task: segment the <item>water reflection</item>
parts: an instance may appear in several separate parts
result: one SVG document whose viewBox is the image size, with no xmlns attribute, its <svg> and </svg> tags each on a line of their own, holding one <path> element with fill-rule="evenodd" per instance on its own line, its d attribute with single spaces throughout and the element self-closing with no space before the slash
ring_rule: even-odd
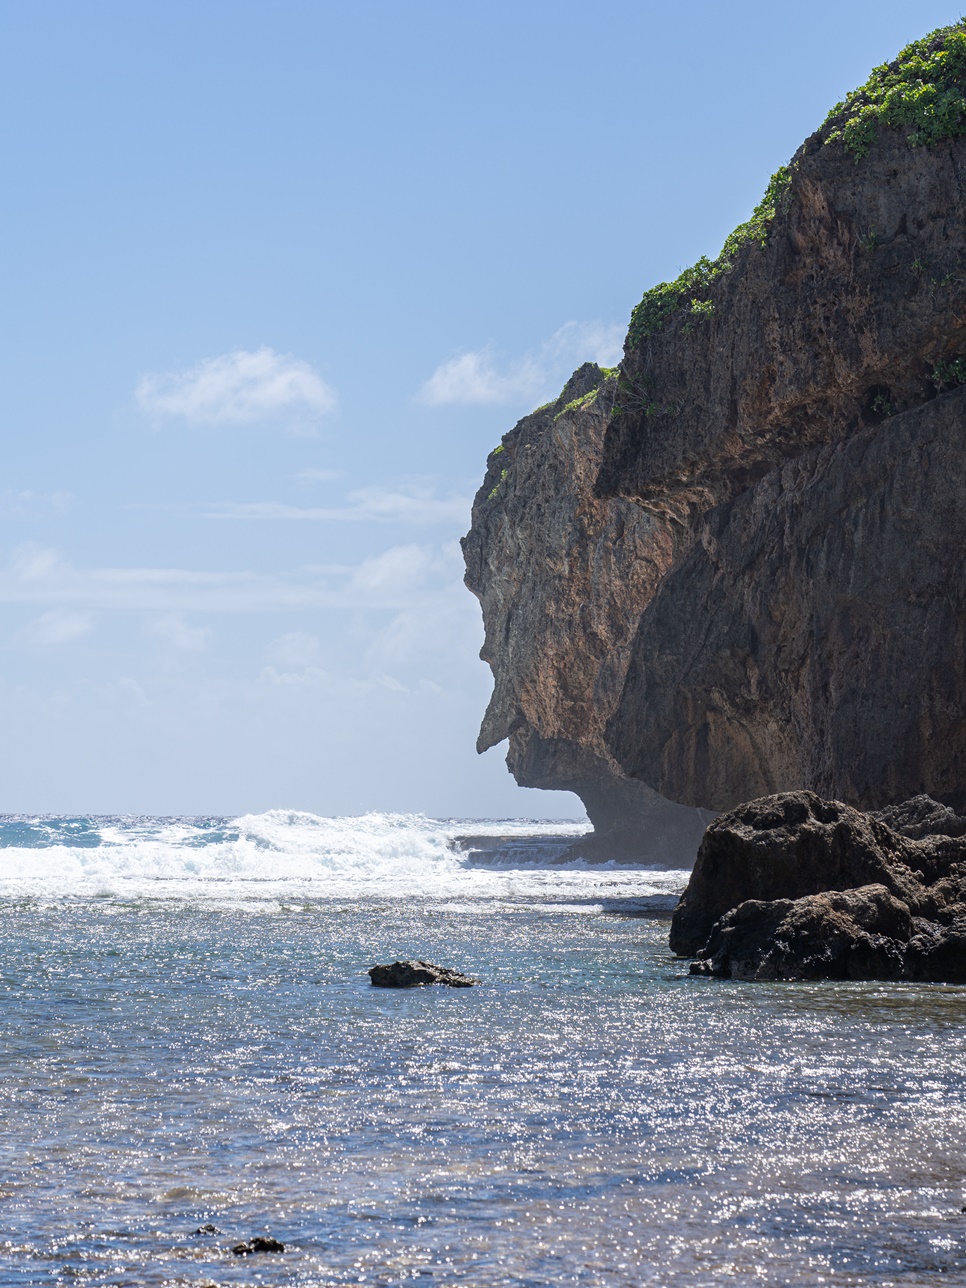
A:
<svg viewBox="0 0 966 1288">
<path fill-rule="evenodd" d="M 666 895 L 579 896 L 570 873 L 560 899 L 466 899 L 458 907 L 421 900 L 265 900 L 227 909 L 204 902 L 6 906 L 0 971 L 5 995 L 0 1050 L 0 1205 L 3 1213 L 2 1284 L 351 1284 L 584 1285 L 833 1284 L 966 1282 L 966 1217 L 961 1213 L 966 1117 L 966 990 L 902 984 L 749 985 L 680 976 L 666 946 Z M 479 990 L 371 990 L 363 970 L 375 960 L 422 955 L 483 977 Z M 285 1255 L 239 1261 L 227 1249 L 263 1231 L 285 1242 Z M 194 1234 L 207 1221 L 221 1234 Z"/>
</svg>

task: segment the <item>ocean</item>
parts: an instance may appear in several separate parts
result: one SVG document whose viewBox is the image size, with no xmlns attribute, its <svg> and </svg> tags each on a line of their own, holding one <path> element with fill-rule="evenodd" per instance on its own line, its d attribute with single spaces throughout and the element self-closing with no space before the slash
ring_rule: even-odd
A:
<svg viewBox="0 0 966 1288">
<path fill-rule="evenodd" d="M 376 814 L 340 820 L 277 810 L 236 819 L 0 817 L 0 1104 L 0 1285 L 584 1285 L 617 1286 L 966 1284 L 966 988 L 876 983 L 751 984 L 695 979 L 667 949 L 668 920 L 686 871 L 559 861 L 584 824 L 433 819 Z M 476 988 L 372 989 L 367 967 L 414 955 L 479 976 Z M 285 1252 L 238 1257 L 231 1247 L 260 1234 L 284 1242 Z"/>
</svg>

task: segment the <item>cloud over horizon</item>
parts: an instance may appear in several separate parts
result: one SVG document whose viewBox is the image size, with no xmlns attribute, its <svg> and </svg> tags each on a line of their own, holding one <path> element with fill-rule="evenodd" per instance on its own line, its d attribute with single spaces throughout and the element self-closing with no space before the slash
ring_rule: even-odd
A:
<svg viewBox="0 0 966 1288">
<path fill-rule="evenodd" d="M 25 626 L 20 633 L 20 638 L 29 644 L 47 646 L 68 643 L 89 633 L 93 628 L 93 619 L 89 613 L 64 610 L 50 610 Z"/>
<path fill-rule="evenodd" d="M 84 567 L 73 564 L 55 551 L 28 542 L 14 550 L 5 566 L 0 563 L 0 605 L 34 605 L 48 610 L 30 626 L 31 638 L 43 643 L 63 642 L 87 633 L 93 626 L 92 613 L 122 613 L 149 614 L 147 633 L 178 649 L 202 651 L 209 645 L 210 631 L 190 624 L 189 614 L 268 613 L 321 609 L 346 610 L 394 610 L 427 604 L 439 594 L 467 596 L 462 586 L 462 563 L 458 543 L 449 541 L 437 545 L 395 545 L 352 564 L 307 564 L 275 572 L 147 567 Z"/>
<path fill-rule="evenodd" d="M 460 354 L 441 364 L 419 390 L 417 400 L 432 406 L 463 404 L 489 405 L 537 402 L 556 393 L 573 371 L 584 362 L 592 361 L 604 366 L 614 365 L 620 358 L 625 330 L 623 326 L 598 322 L 584 323 L 569 321 L 537 348 L 514 360 L 500 364 L 491 345 Z"/>
<path fill-rule="evenodd" d="M 72 498 L 71 493 L 63 489 L 50 492 L 38 492 L 31 490 L 17 490 L 5 487 L 0 493 L 0 520 L 33 520 L 59 513 L 65 510 Z"/>
<path fill-rule="evenodd" d="M 411 526 L 426 526 L 439 523 L 465 527 L 469 523 L 472 501 L 471 496 L 455 494 L 438 496 L 431 481 L 413 480 L 388 487 L 376 485 L 350 490 L 340 506 L 303 506 L 277 501 L 214 501 L 181 506 L 143 506 L 132 504 L 130 508 L 164 508 L 206 519 L 244 521 L 356 522 L 399 523 Z"/>
<path fill-rule="evenodd" d="M 279 353 L 266 345 L 254 351 L 238 350 L 202 360 L 185 371 L 143 375 L 135 388 L 135 399 L 142 410 L 155 416 L 178 417 L 195 424 L 221 425 L 250 423 L 275 418 L 304 424 L 332 411 L 336 405 L 336 395 L 310 364 L 291 355 Z"/>
<path fill-rule="evenodd" d="M 212 632 L 208 627 L 192 627 L 185 620 L 182 614 L 172 611 L 150 621 L 146 627 L 147 633 L 170 647 L 180 651 L 196 652 L 205 650 L 210 643 Z"/>
</svg>

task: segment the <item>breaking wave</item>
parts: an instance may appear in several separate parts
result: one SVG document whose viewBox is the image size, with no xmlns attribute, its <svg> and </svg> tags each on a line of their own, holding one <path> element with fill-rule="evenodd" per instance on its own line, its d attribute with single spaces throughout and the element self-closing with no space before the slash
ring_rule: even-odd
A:
<svg viewBox="0 0 966 1288">
<path fill-rule="evenodd" d="M 156 898 L 236 900 L 425 897 L 437 899 L 543 897 L 584 899 L 595 889 L 604 897 L 659 893 L 680 887 L 679 874 L 561 862 L 567 848 L 590 828 L 588 823 L 520 820 L 434 820 L 421 815 L 374 813 L 353 817 L 324 817 L 299 811 L 274 810 L 235 818 L 164 818 L 0 816 L 0 898 Z"/>
</svg>

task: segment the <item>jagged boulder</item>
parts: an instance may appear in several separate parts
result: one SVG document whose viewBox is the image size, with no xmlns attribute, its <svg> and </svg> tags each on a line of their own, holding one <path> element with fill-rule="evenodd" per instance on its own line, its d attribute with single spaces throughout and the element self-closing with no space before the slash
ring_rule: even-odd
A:
<svg viewBox="0 0 966 1288">
<path fill-rule="evenodd" d="M 696 957 L 691 973 L 742 979 L 900 979 L 966 982 L 966 846 L 961 817 L 923 795 L 873 816 L 804 791 L 775 795 L 747 803 L 716 820 L 706 832 L 692 877 L 673 917 L 670 944 L 675 953 Z"/>
<path fill-rule="evenodd" d="M 879 883 L 905 902 L 918 898 L 919 884 L 906 863 L 907 842 L 876 818 L 836 801 L 825 801 L 809 790 L 769 796 L 745 804 L 716 819 L 706 830 L 692 875 L 672 920 L 670 946 L 676 954 L 693 955 L 706 944 L 714 922 L 746 900 L 792 900 L 830 890 L 846 890 Z"/>
<path fill-rule="evenodd" d="M 882 884 L 872 884 L 856 890 L 827 892 L 794 900 L 748 900 L 726 914 L 714 924 L 707 943 L 690 967 L 691 973 L 750 980 L 801 978 L 866 979 L 899 977 L 904 971 L 906 946 L 913 934 L 913 919 L 907 905 L 894 897 Z"/>
<path fill-rule="evenodd" d="M 966 817 L 956 813 L 953 809 L 934 800 L 929 795 L 921 794 L 899 804 L 876 811 L 872 816 L 896 832 L 911 839 L 944 836 L 959 838 L 966 835 Z"/>
<path fill-rule="evenodd" d="M 954 983 L 966 983 L 966 908 L 961 904 L 944 924 L 917 919 L 916 933 L 910 943 L 906 962 L 905 977 L 912 980 Z"/>
</svg>

